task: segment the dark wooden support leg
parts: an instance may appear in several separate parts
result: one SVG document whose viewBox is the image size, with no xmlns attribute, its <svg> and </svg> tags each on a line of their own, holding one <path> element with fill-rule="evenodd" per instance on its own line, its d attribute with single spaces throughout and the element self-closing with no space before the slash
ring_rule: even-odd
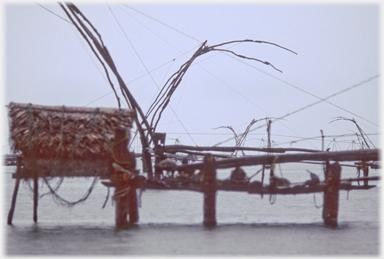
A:
<svg viewBox="0 0 384 259">
<path fill-rule="evenodd" d="M 331 165 L 327 163 L 326 174 L 326 185 L 324 191 L 324 195 L 323 216 L 325 225 L 331 227 L 337 227 L 338 208 L 339 204 L 339 193 L 341 173 L 341 167 L 337 162 Z"/>
<path fill-rule="evenodd" d="M 133 223 L 139 221 L 136 191 L 138 179 L 138 174 L 135 169 L 135 162 L 134 155 L 129 152 L 127 148 L 129 140 L 129 135 L 125 128 L 115 128 L 115 141 L 112 149 L 114 162 L 117 167 L 111 176 L 111 181 L 115 183 L 115 195 L 116 205 L 115 218 L 116 226 L 121 227 L 128 224 L 127 219 L 129 214 L 129 223 Z M 152 173 L 151 168 L 147 168 L 147 172 L 151 174 Z"/>
<path fill-rule="evenodd" d="M 136 191 L 137 185 L 137 176 L 131 183 L 131 187 L 128 195 L 129 203 L 128 205 L 129 207 L 128 211 L 129 215 L 129 223 L 134 223 L 138 221 L 139 217 L 138 208 Z"/>
<path fill-rule="evenodd" d="M 202 184 L 202 189 L 204 193 L 204 222 L 203 222 L 205 226 L 216 226 L 216 196 L 217 186 L 216 175 L 215 160 L 213 156 L 209 154 L 205 157 L 204 162 L 204 172 Z"/>
<path fill-rule="evenodd" d="M 265 170 L 265 164 L 263 164 L 262 171 L 261 186 L 261 195 L 260 193 L 262 200 L 263 198 L 263 188 L 262 188 L 264 184 Z"/>
<path fill-rule="evenodd" d="M 17 165 L 16 172 L 16 181 L 14 190 L 12 199 L 11 206 L 8 216 L 8 224 L 11 225 L 15 208 L 17 195 L 19 187 L 20 179 L 17 175 L 18 175 L 22 172 L 20 172 L 21 168 L 21 159 L 22 158 L 18 157 L 16 159 L 16 167 Z"/>
<path fill-rule="evenodd" d="M 128 194 L 124 194 L 126 190 L 127 186 L 123 181 L 118 181 L 120 182 L 116 182 L 115 194 L 116 202 L 115 218 L 116 226 L 123 226 L 127 224 L 128 206 L 129 199 L 128 198 Z"/>
<path fill-rule="evenodd" d="M 11 225 L 12 223 L 13 216 L 15 208 L 16 200 L 19 187 L 20 179 L 21 178 L 16 178 L 16 181 L 14 190 L 12 200 L 11 207 L 8 216 L 8 225 Z"/>
<path fill-rule="evenodd" d="M 34 195 L 33 212 L 33 219 L 36 224 L 37 222 L 37 215 L 38 199 L 38 178 L 36 174 L 34 177 Z"/>
<path fill-rule="evenodd" d="M 362 161 L 362 165 L 364 176 L 364 177 L 368 177 L 369 173 L 369 168 L 366 163 L 366 161 Z M 368 180 L 364 180 L 364 186 L 367 187 L 368 185 Z"/>
<path fill-rule="evenodd" d="M 153 173 L 151 160 L 151 156 L 148 150 L 147 149 L 143 149 L 143 171 L 146 172 L 147 172 L 148 179 L 152 179 L 153 177 Z"/>
</svg>

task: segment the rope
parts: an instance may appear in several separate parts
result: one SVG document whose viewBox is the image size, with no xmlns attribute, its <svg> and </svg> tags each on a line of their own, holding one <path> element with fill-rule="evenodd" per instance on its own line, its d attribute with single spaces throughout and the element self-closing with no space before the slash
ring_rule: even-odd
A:
<svg viewBox="0 0 384 259">
<path fill-rule="evenodd" d="M 359 167 L 355 168 L 357 169 L 357 178 L 360 178 L 360 172 L 361 172 Z M 360 181 L 357 181 L 358 185 L 359 187 L 360 185 Z"/>
<path fill-rule="evenodd" d="M 107 195 L 104 203 L 102 207 L 102 209 L 104 209 L 109 198 L 110 193 L 109 186 L 107 189 Z"/>
<path fill-rule="evenodd" d="M 43 6 L 38 3 L 35 2 L 35 4 L 39 5 L 41 7 L 54 15 L 69 23 L 69 24 L 73 24 L 71 22 L 57 14 L 47 8 Z"/>
<path fill-rule="evenodd" d="M 51 193 L 55 199 L 55 201 L 59 202 L 62 205 L 69 206 L 67 207 L 72 207 L 84 201 L 88 198 L 97 182 L 98 178 L 99 177 L 95 177 L 91 185 L 85 195 L 83 195 L 83 197 L 78 200 L 74 202 L 71 202 L 63 198 L 56 193 L 55 190 L 52 189 L 45 177 L 43 177 L 44 182 L 45 182 L 49 189 L 50 189 Z"/>
<path fill-rule="evenodd" d="M 127 35 L 117 18 L 112 10 L 108 4 L 107 5 L 114 18 L 119 26 L 121 30 L 125 36 L 125 37 L 131 46 L 135 53 L 138 58 L 142 64 L 145 69 L 147 73 L 150 77 L 157 88 L 159 88 L 155 80 L 150 72 L 142 59 L 139 54 L 130 40 Z"/>
<path fill-rule="evenodd" d="M 300 109 L 290 113 L 289 113 L 279 119 L 284 118 L 295 113 L 310 107 L 314 105 L 324 101 L 333 106 L 340 109 L 368 122 L 377 126 L 379 126 L 379 125 L 364 118 L 358 115 L 339 106 L 328 101 L 326 100 L 328 99 L 335 96 L 343 93 L 352 89 L 353 88 L 360 86 L 373 80 L 379 77 L 381 75 L 376 75 L 362 81 L 347 88 L 327 97 L 323 98 L 317 96 L 301 88 L 281 79 L 262 70 L 256 67 L 251 64 L 249 64 L 240 59 L 239 59 L 232 56 L 231 57 L 238 61 L 259 71 L 281 82 L 305 93 L 318 99 L 320 100 L 312 104 L 306 106 Z"/>
<path fill-rule="evenodd" d="M 57 191 L 63 182 L 64 181 L 64 177 L 61 177 L 59 182 L 53 190 L 56 191 Z M 51 194 L 51 192 L 46 192 L 48 193 L 45 193 L 39 196 L 39 198 L 42 198 L 43 196 Z"/>
<path fill-rule="evenodd" d="M 317 206 L 316 201 L 316 196 L 315 198 L 316 193 L 315 192 L 313 198 L 314 196 L 314 203 L 316 208 L 318 209 L 322 207 L 323 207 L 323 205 Z"/>
<path fill-rule="evenodd" d="M 202 41 L 195 38 L 190 35 L 186 34 L 186 33 L 179 30 L 157 19 L 147 14 L 142 12 L 137 9 L 133 8 L 133 7 L 126 4 L 121 4 L 123 5 L 151 19 L 166 27 L 167 27 L 185 36 L 200 43 Z"/>
<path fill-rule="evenodd" d="M 64 180 L 64 177 L 61 178 L 56 186 L 52 187 L 49 182 L 49 178 L 43 177 L 43 180 L 47 186 L 50 191 L 39 196 L 41 198 L 49 194 L 53 195 L 55 201 L 62 205 L 66 206 L 71 207 L 79 203 L 84 201 L 88 198 L 92 191 L 97 181 L 98 177 L 95 177 L 91 185 L 88 190 L 83 197 L 76 201 L 69 201 L 61 197 L 57 192 L 59 188 L 62 184 Z M 73 156 L 74 152 L 82 137 L 87 132 L 95 125 L 96 121 L 96 116 L 100 109 L 95 108 L 92 113 L 92 117 L 86 128 L 77 136 L 72 149 L 70 156 L 71 157 Z M 29 131 L 28 133 L 29 149 L 33 158 L 32 128 L 33 118 L 33 108 L 31 103 L 28 108 L 28 127 Z M 63 152 L 63 148 L 63 130 L 65 114 L 65 106 L 62 106 L 61 114 L 60 137 L 60 147 Z M 101 113 L 99 113 L 100 117 L 100 122 L 102 126 L 102 130 L 105 137 L 108 143 L 109 147 L 113 147 L 106 131 L 105 124 Z M 131 171 L 125 170 L 116 164 L 115 165 L 119 167 L 117 169 L 126 173 L 130 176 L 135 175 Z M 60 173 L 64 168 L 66 164 L 62 164 L 57 167 L 55 171 Z M 123 141 L 129 139 L 127 134 L 126 137 L 115 144 L 115 145 L 120 143 Z M 104 208 L 109 197 L 109 188 L 106 200 L 103 205 L 103 209 Z M 120 163 L 126 163 L 118 161 L 114 156 L 114 160 Z M 118 195 L 124 195 L 127 193 L 118 194 L 117 198 L 121 196 Z M 29 189 L 33 190 L 31 186 L 30 186 L 28 181 Z M 129 189 L 125 189 L 125 191 L 129 191 Z M 129 164 L 131 162 L 125 162 Z"/>
<path fill-rule="evenodd" d="M 278 157 L 278 156 L 277 154 L 274 158 L 273 162 L 272 162 L 271 166 L 270 170 L 271 168 L 271 171 L 275 171 L 275 162 L 277 161 Z"/>
<path fill-rule="evenodd" d="M 276 199 L 277 195 L 275 194 L 270 194 L 269 201 L 272 206 L 276 201 Z"/>
<path fill-rule="evenodd" d="M 134 176 L 137 175 L 132 172 L 126 169 L 125 169 L 116 163 L 112 163 L 112 167 L 117 171 L 120 171 L 124 173 L 128 174 L 129 178 L 133 178 L 130 176 Z"/>
<path fill-rule="evenodd" d="M 296 110 L 288 113 L 278 118 L 274 119 L 274 121 L 277 121 L 285 118 L 294 114 L 302 111 L 320 103 L 324 101 L 335 106 L 340 109 L 344 110 L 344 109 L 331 103 L 327 101 L 326 100 L 336 96 L 347 91 L 365 84 L 379 77 L 379 75 L 377 75 L 372 77 L 353 85 L 345 89 L 333 94 L 314 102 L 310 104 Z M 354 115 L 359 118 L 378 126 L 377 124 L 367 120 L 356 114 L 346 110 L 345 111 Z M 232 137 L 228 139 L 220 142 L 213 146 L 217 146 L 227 142 L 233 139 L 233 137 Z M 252 129 L 252 130 L 249 131 L 252 132 L 265 126 L 267 126 L 265 124 L 258 127 Z"/>
<path fill-rule="evenodd" d="M 120 143 L 128 139 L 129 139 L 127 134 L 124 138 L 117 142 L 112 145 L 112 149 L 111 150 L 112 156 L 115 162 L 117 162 L 119 164 L 131 164 L 131 162 L 129 161 L 121 161 L 116 158 L 114 153 L 113 148 L 114 147 Z"/>
<path fill-rule="evenodd" d="M 261 169 L 259 170 L 254 174 L 249 177 L 247 177 L 248 181 L 252 180 L 250 179 L 252 178 L 262 171 L 264 169 Z"/>
<path fill-rule="evenodd" d="M 126 195 L 127 195 L 131 188 L 131 186 L 128 186 L 128 187 L 117 192 L 115 194 L 113 197 L 114 200 L 118 200 L 119 199 Z"/>
</svg>

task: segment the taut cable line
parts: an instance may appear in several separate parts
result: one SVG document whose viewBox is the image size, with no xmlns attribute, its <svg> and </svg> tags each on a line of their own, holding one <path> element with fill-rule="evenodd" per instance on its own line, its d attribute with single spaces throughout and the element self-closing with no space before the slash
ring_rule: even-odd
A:
<svg viewBox="0 0 384 259">
<path fill-rule="evenodd" d="M 379 77 L 379 75 L 374 75 L 376 76 L 371 77 L 351 86 L 346 88 L 342 90 L 319 100 L 303 107 L 291 112 L 273 120 L 273 122 L 279 120 L 283 119 L 294 114 L 304 110 L 320 103 L 338 95 L 360 86 L 373 80 Z M 217 146 L 227 142 L 233 139 L 233 137 L 216 144 L 213 146 Z M 267 126 L 267 124 L 264 124 L 249 131 L 251 132 L 261 128 Z M 360 118 L 362 118 L 362 117 L 354 114 Z M 346 111 L 350 113 L 352 112 Z"/>
<path fill-rule="evenodd" d="M 298 90 L 307 94 L 320 100 L 322 100 L 342 110 L 354 115 L 355 116 L 372 124 L 379 127 L 379 125 L 364 118 L 337 105 L 325 100 L 325 99 L 311 93 L 295 85 L 275 76 L 260 69 L 252 65 L 247 63 L 242 60 L 232 56 L 227 53 L 224 54 L 226 54 L 232 58 L 254 69 L 258 70 L 258 71 L 275 79 Z M 367 79 L 366 80 L 359 83 L 356 85 L 350 87 L 353 88 L 356 86 L 360 86 L 360 84 L 363 84 L 368 82 L 380 76 L 376 75 L 372 77 Z M 351 89 L 347 88 L 335 94 L 339 94 L 345 91 L 347 91 Z"/>
</svg>

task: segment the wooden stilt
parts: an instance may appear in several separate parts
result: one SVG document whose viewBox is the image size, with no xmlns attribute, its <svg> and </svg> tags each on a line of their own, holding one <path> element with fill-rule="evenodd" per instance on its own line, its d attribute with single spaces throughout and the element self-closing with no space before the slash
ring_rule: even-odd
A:
<svg viewBox="0 0 384 259">
<path fill-rule="evenodd" d="M 137 199 L 136 191 L 137 187 L 137 179 L 133 179 L 128 181 L 122 181 L 116 182 L 115 196 L 116 198 L 116 209 L 115 214 L 116 216 L 115 220 L 117 226 L 123 226 L 128 224 L 127 218 L 129 215 L 129 223 L 131 224 L 137 222 L 139 218 Z"/>
<path fill-rule="evenodd" d="M 15 186 L 13 194 L 11 206 L 8 216 L 8 225 L 11 225 L 12 223 L 13 216 L 15 208 L 16 200 L 17 195 L 19 186 L 20 178 L 17 177 L 16 180 Z"/>
<path fill-rule="evenodd" d="M 127 224 L 128 206 L 128 202 L 129 202 L 127 194 L 123 195 L 125 193 L 127 186 L 124 182 L 120 181 L 116 183 L 115 193 L 116 201 L 115 216 L 115 220 L 116 226 L 123 226 Z"/>
<path fill-rule="evenodd" d="M 340 165 L 336 162 L 337 163 L 331 164 L 327 163 L 326 174 L 326 185 L 324 191 L 324 195 L 323 216 L 325 225 L 331 227 L 337 227 L 338 208 L 339 202 L 339 193 L 341 173 L 341 169 Z"/>
<path fill-rule="evenodd" d="M 159 167 L 159 163 L 164 159 L 166 158 L 164 154 L 163 149 L 161 146 L 158 146 L 155 151 L 155 168 L 154 179 L 157 180 L 161 180 L 161 178 L 163 170 Z"/>
<path fill-rule="evenodd" d="M 130 190 L 128 194 L 128 202 L 129 210 L 128 208 L 129 218 L 129 223 L 134 223 L 138 221 L 139 217 L 138 210 L 137 197 L 136 193 L 137 185 L 137 178 L 132 180 L 130 187 L 131 186 Z"/>
<path fill-rule="evenodd" d="M 204 167 L 203 172 L 204 172 L 202 184 L 202 189 L 204 193 L 204 222 L 203 222 L 205 226 L 216 226 L 216 198 L 217 184 L 216 175 L 215 160 L 213 156 L 209 154 L 204 159 Z"/>
<path fill-rule="evenodd" d="M 11 206 L 10 210 L 8 214 L 8 225 L 11 225 L 15 208 L 17 195 L 19 187 L 20 180 L 21 179 L 17 176 L 14 190 L 12 199 Z M 16 159 L 16 167 L 17 165 L 16 171 L 16 175 L 19 175 L 20 174 L 21 166 L 21 159 L 22 158 L 18 157 Z"/>
<path fill-rule="evenodd" d="M 368 177 L 369 173 L 369 165 L 368 167 L 365 160 L 362 161 L 362 166 L 364 177 Z M 368 180 L 364 180 L 364 186 L 368 186 Z"/>
<path fill-rule="evenodd" d="M 36 224 L 37 222 L 37 215 L 38 199 L 38 181 L 37 172 L 35 172 L 34 181 L 34 195 L 33 212 L 33 219 Z"/>
<path fill-rule="evenodd" d="M 125 129 L 117 129 L 115 131 L 115 143 L 113 147 L 113 157 L 115 162 L 121 168 L 113 172 L 111 179 L 115 185 L 115 198 L 116 202 L 115 221 L 117 226 L 123 226 L 128 224 L 127 219 L 129 213 L 129 223 L 133 223 L 138 221 L 138 210 L 136 192 L 138 177 L 135 170 L 135 161 L 133 155 L 127 150 L 128 140 L 128 135 Z"/>
<path fill-rule="evenodd" d="M 265 164 L 263 164 L 262 171 L 261 186 L 262 187 L 263 187 L 265 174 Z M 263 198 L 263 193 L 261 193 L 261 198 Z"/>
<path fill-rule="evenodd" d="M 148 179 L 152 179 L 153 177 L 152 164 L 151 160 L 151 156 L 148 150 L 143 148 L 142 152 L 143 154 L 143 161 L 142 163 L 143 167 L 143 171 L 146 172 L 147 172 Z"/>
</svg>

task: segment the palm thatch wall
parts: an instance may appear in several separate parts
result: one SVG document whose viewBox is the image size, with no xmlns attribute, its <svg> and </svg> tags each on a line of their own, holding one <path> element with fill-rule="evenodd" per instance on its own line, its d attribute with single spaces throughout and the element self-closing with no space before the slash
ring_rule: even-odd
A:
<svg viewBox="0 0 384 259">
<path fill-rule="evenodd" d="M 111 150 L 114 139 L 114 128 L 121 128 L 126 129 L 129 134 L 135 114 L 133 110 L 125 109 L 99 108 L 72 107 L 58 106 L 47 106 L 16 103 L 11 102 L 8 106 L 10 121 L 10 136 L 14 151 L 21 151 L 26 158 L 39 159 L 82 159 L 90 160 L 101 159 L 111 156 Z"/>
</svg>

